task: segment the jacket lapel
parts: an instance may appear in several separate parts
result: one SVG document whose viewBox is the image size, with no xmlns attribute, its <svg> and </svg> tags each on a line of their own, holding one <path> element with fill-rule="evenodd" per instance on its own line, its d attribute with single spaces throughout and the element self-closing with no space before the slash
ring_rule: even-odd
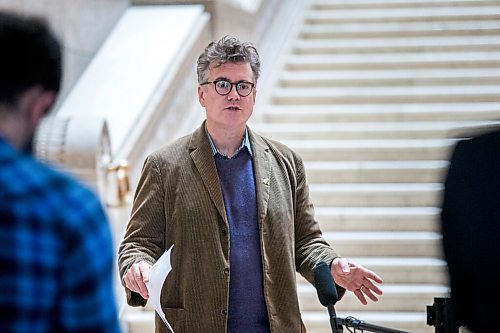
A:
<svg viewBox="0 0 500 333">
<path fill-rule="evenodd" d="M 197 129 L 191 136 L 191 140 L 189 145 L 190 155 L 196 167 L 207 190 L 211 199 L 225 222 L 228 223 L 226 215 L 223 197 L 213 155 L 211 149 L 205 130 L 205 122 L 203 122 L 202 126 Z"/>
<path fill-rule="evenodd" d="M 254 157 L 254 164 L 255 184 L 256 188 L 260 222 L 262 223 L 266 216 L 270 192 L 271 170 L 271 161 L 269 148 L 266 142 L 258 135 L 249 130 L 250 139 Z"/>
</svg>

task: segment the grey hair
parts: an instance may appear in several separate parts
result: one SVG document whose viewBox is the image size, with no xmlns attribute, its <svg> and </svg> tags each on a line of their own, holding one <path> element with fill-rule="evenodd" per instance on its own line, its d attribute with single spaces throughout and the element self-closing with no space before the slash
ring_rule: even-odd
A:
<svg viewBox="0 0 500 333">
<path fill-rule="evenodd" d="M 260 62 L 259 55 L 255 47 L 250 42 L 240 42 L 237 38 L 229 36 L 225 36 L 219 40 L 211 42 L 205 49 L 203 53 L 199 57 L 197 63 L 197 69 L 198 83 L 205 83 L 208 78 L 208 74 L 210 67 L 217 67 L 227 63 L 249 63 L 253 72 L 255 83 L 256 83 L 260 75 Z"/>
</svg>

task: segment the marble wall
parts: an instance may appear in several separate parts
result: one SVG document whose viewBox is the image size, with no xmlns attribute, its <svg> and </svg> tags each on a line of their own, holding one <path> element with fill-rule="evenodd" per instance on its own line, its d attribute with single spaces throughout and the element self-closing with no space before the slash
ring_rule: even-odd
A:
<svg viewBox="0 0 500 333">
<path fill-rule="evenodd" d="M 273 22 L 278 13 L 283 7 L 289 3 L 297 2 L 297 0 L 130 0 L 133 5 L 167 5 L 190 4 L 202 4 L 212 17 L 210 22 L 211 28 L 210 32 L 213 40 L 218 39 L 225 35 L 232 35 L 242 40 L 251 42 L 259 47 L 266 36 L 266 32 Z"/>
<path fill-rule="evenodd" d="M 47 19 L 63 44 L 64 52 L 64 65 L 65 69 L 61 101 L 78 79 L 118 20 L 130 4 L 130 0 L 4 0 L 0 0 L 0 10 L 6 10 L 42 16 Z"/>
</svg>

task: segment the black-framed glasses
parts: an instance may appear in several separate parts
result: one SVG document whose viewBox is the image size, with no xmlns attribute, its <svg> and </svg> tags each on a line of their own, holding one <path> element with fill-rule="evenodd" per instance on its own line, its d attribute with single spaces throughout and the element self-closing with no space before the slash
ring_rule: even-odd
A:
<svg viewBox="0 0 500 333">
<path fill-rule="evenodd" d="M 224 79 L 214 80 L 215 81 L 201 83 L 200 85 L 212 84 L 213 82 L 216 91 L 218 94 L 224 96 L 229 94 L 234 86 L 236 86 L 236 90 L 239 96 L 245 97 L 251 94 L 255 85 L 254 83 L 246 81 L 240 81 L 233 83 Z"/>
</svg>

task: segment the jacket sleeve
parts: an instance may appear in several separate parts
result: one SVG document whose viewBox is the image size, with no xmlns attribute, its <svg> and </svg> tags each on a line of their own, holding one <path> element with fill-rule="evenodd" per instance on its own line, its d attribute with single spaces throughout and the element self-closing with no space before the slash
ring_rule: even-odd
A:
<svg viewBox="0 0 500 333">
<path fill-rule="evenodd" d="M 314 208 L 309 193 L 309 189 L 306 178 L 305 171 L 302 159 L 294 153 L 295 177 L 295 241 L 296 265 L 297 271 L 307 279 L 310 283 L 314 284 L 314 268 L 317 263 L 324 262 L 330 267 L 333 260 L 339 256 L 322 236 L 322 232 L 314 214 Z M 344 295 L 345 289 L 337 285 L 338 294 L 340 299 Z"/>
<path fill-rule="evenodd" d="M 154 156 L 149 156 L 145 161 L 134 199 L 131 216 L 122 242 L 119 249 L 118 260 L 120 274 L 123 284 L 123 275 L 133 264 L 141 261 L 145 261 L 153 265 L 156 261 L 163 253 L 165 249 L 165 243 L 166 221 L 164 203 L 165 194 L 161 170 Z M 129 305 L 136 306 L 143 306 L 148 302 L 137 293 L 133 292 L 126 288 L 127 301 Z"/>
</svg>

